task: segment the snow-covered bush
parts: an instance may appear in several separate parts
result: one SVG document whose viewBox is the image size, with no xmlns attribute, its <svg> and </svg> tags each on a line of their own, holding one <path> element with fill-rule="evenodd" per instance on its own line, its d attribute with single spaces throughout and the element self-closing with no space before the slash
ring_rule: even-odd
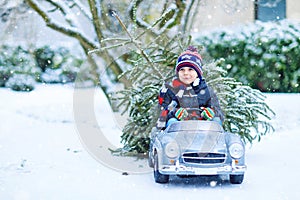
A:
<svg viewBox="0 0 300 200">
<path fill-rule="evenodd" d="M 2 45 L 0 48 L 1 49 L 0 64 L 1 65 L 0 70 L 1 85 L 12 89 L 16 91 L 32 91 L 36 82 L 35 81 L 34 77 L 40 73 L 40 70 L 36 66 L 34 60 L 29 51 L 25 49 L 20 46 L 15 46 L 17 47 L 12 46 Z"/>
<path fill-rule="evenodd" d="M 26 75 L 30 76 L 39 82 L 48 83 L 61 83 L 74 82 L 76 78 L 78 72 L 80 68 L 84 63 L 84 59 L 78 56 L 72 54 L 69 49 L 63 47 L 53 48 L 46 46 L 35 49 L 32 53 L 28 50 L 20 46 L 15 47 L 13 46 L 2 45 L 0 48 L 0 87 L 6 86 L 6 82 L 15 74 L 19 74 Z M 21 82 L 25 81 L 23 85 L 27 85 L 29 83 L 23 78 L 18 81 L 17 85 L 22 85 Z M 19 90 L 25 91 L 29 91 L 31 87 L 25 90 L 21 89 Z M 19 87 L 15 87 L 17 91 Z M 11 86 L 11 83 L 7 84 Z"/>
<path fill-rule="evenodd" d="M 39 82 L 40 81 L 44 83 L 61 83 L 60 75 L 61 73 L 61 69 L 49 69 L 51 68 L 47 69 L 46 68 L 45 72 L 43 72 L 39 78 Z"/>
<path fill-rule="evenodd" d="M 6 82 L 7 82 L 9 78 L 11 75 L 10 70 L 7 68 L 3 66 L 0 66 L 0 87 L 4 87 Z"/>
<path fill-rule="evenodd" d="M 11 74 L 16 73 L 36 74 L 39 70 L 36 69 L 34 60 L 29 51 L 25 49 L 20 46 L 15 46 L 17 47 L 4 45 L 0 47 L 0 65 L 9 70 Z"/>
<path fill-rule="evenodd" d="M 37 66 L 43 71 L 41 72 L 45 72 L 48 68 L 52 69 L 54 66 L 53 61 L 54 55 L 55 57 L 55 52 L 48 46 L 44 46 L 39 48 L 38 48 L 34 51 L 34 55 L 36 60 Z"/>
<path fill-rule="evenodd" d="M 72 55 L 68 49 L 63 47 L 59 47 L 55 49 L 48 46 L 43 47 L 39 48 L 35 51 L 35 55 L 37 64 L 42 70 L 41 76 L 37 78 L 38 81 L 46 83 L 64 83 L 71 82 L 75 81 L 78 71 L 84 61 L 83 59 Z"/>
<path fill-rule="evenodd" d="M 212 31 L 196 36 L 196 40 L 206 48 L 206 53 L 214 59 L 224 58 L 225 60 L 223 67 L 228 71 L 228 75 L 235 78 L 243 83 L 260 90 L 264 92 L 300 92 L 300 88 L 299 84 L 300 80 L 300 23 L 287 20 L 283 20 L 278 22 L 256 22 L 252 24 L 248 24 L 237 28 L 217 30 Z"/>
<path fill-rule="evenodd" d="M 11 46 L 3 45 L 1 46 L 0 47 L 0 86 L 2 87 L 6 85 L 6 83 L 9 79 L 11 77 L 15 74 L 27 74 L 33 76 L 38 75 L 41 71 L 35 67 L 35 63 L 33 58 L 30 54 L 29 51 L 19 46 L 13 47 L 15 46 Z"/>
<path fill-rule="evenodd" d="M 5 85 L 7 87 L 13 89 L 11 90 L 20 91 L 24 91 L 28 92 L 33 90 L 36 83 L 35 79 L 30 75 L 26 74 L 13 74 L 13 76 L 9 78 Z"/>
</svg>

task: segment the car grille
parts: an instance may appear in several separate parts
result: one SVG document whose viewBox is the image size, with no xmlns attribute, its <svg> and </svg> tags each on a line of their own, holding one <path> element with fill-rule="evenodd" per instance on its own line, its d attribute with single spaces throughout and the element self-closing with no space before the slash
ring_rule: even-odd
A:
<svg viewBox="0 0 300 200">
<path fill-rule="evenodd" d="M 182 154 L 182 158 L 185 163 L 202 164 L 213 164 L 224 163 L 226 158 L 226 156 L 225 154 L 217 153 L 204 153 L 200 152 L 202 153 L 184 153 Z"/>
</svg>

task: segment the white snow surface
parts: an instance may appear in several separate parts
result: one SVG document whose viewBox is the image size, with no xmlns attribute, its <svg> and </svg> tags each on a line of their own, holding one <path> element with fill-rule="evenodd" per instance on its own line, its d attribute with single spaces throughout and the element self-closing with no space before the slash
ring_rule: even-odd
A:
<svg viewBox="0 0 300 200">
<path fill-rule="evenodd" d="M 262 138 L 262 141 L 247 147 L 246 155 L 247 169 L 243 183 L 239 185 L 231 185 L 226 177 L 206 177 L 182 178 L 172 177 L 168 184 L 158 184 L 154 182 L 153 175 L 150 168 L 148 173 L 131 173 L 124 175 L 121 170 L 116 170 L 109 167 L 96 160 L 83 145 L 76 128 L 73 110 L 73 85 L 38 85 L 34 91 L 28 93 L 16 92 L 6 88 L 0 89 L 0 177 L 0 200 L 6 200 L 15 199 L 19 200 L 54 199 L 64 199 L 80 200 L 99 199 L 103 200 L 116 199 L 214 199 L 222 200 L 239 199 L 257 200 L 262 199 L 300 199 L 299 185 L 300 171 L 300 161 L 298 153 L 300 149 L 300 94 L 266 94 L 268 104 L 276 112 L 276 117 L 271 122 L 277 131 Z M 121 131 L 118 122 L 114 118 L 107 101 L 102 92 L 98 89 L 95 95 L 95 114 L 100 127 L 104 130 L 108 140 L 115 144 L 119 142 Z M 142 166 L 146 169 L 147 165 Z"/>
</svg>

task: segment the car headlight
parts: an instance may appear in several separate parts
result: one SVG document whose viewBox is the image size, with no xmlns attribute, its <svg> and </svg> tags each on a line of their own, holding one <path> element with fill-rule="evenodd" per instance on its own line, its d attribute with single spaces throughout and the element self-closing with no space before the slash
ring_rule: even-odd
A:
<svg viewBox="0 0 300 200">
<path fill-rule="evenodd" d="M 244 148 L 241 144 L 237 143 L 234 143 L 230 145 L 229 148 L 229 152 L 231 156 L 232 157 L 236 159 L 237 159 L 241 158 L 244 154 Z"/>
<path fill-rule="evenodd" d="M 166 144 L 165 148 L 165 152 L 166 156 L 168 156 L 170 158 L 174 158 L 178 156 L 179 154 L 179 148 L 178 144 L 174 141 L 171 142 L 167 144 Z"/>
</svg>

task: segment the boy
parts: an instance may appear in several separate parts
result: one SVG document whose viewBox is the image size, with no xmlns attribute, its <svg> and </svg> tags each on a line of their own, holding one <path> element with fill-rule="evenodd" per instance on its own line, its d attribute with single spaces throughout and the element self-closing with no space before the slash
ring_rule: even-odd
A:
<svg viewBox="0 0 300 200">
<path fill-rule="evenodd" d="M 202 76 L 203 75 L 202 66 L 203 66 L 201 57 L 198 53 L 196 48 L 192 46 L 189 46 L 186 51 L 179 56 L 175 68 L 176 76 L 171 83 L 164 85 L 160 91 L 159 98 L 159 104 L 161 107 L 161 113 L 157 123 L 157 128 L 163 129 L 173 122 L 183 120 L 189 115 L 188 110 L 194 110 L 192 115 L 198 119 L 215 120 L 220 122 L 223 121 L 223 115 L 220 108 L 218 100 L 215 94 L 207 85 Z M 198 109 L 198 115 L 195 114 Z"/>
</svg>

